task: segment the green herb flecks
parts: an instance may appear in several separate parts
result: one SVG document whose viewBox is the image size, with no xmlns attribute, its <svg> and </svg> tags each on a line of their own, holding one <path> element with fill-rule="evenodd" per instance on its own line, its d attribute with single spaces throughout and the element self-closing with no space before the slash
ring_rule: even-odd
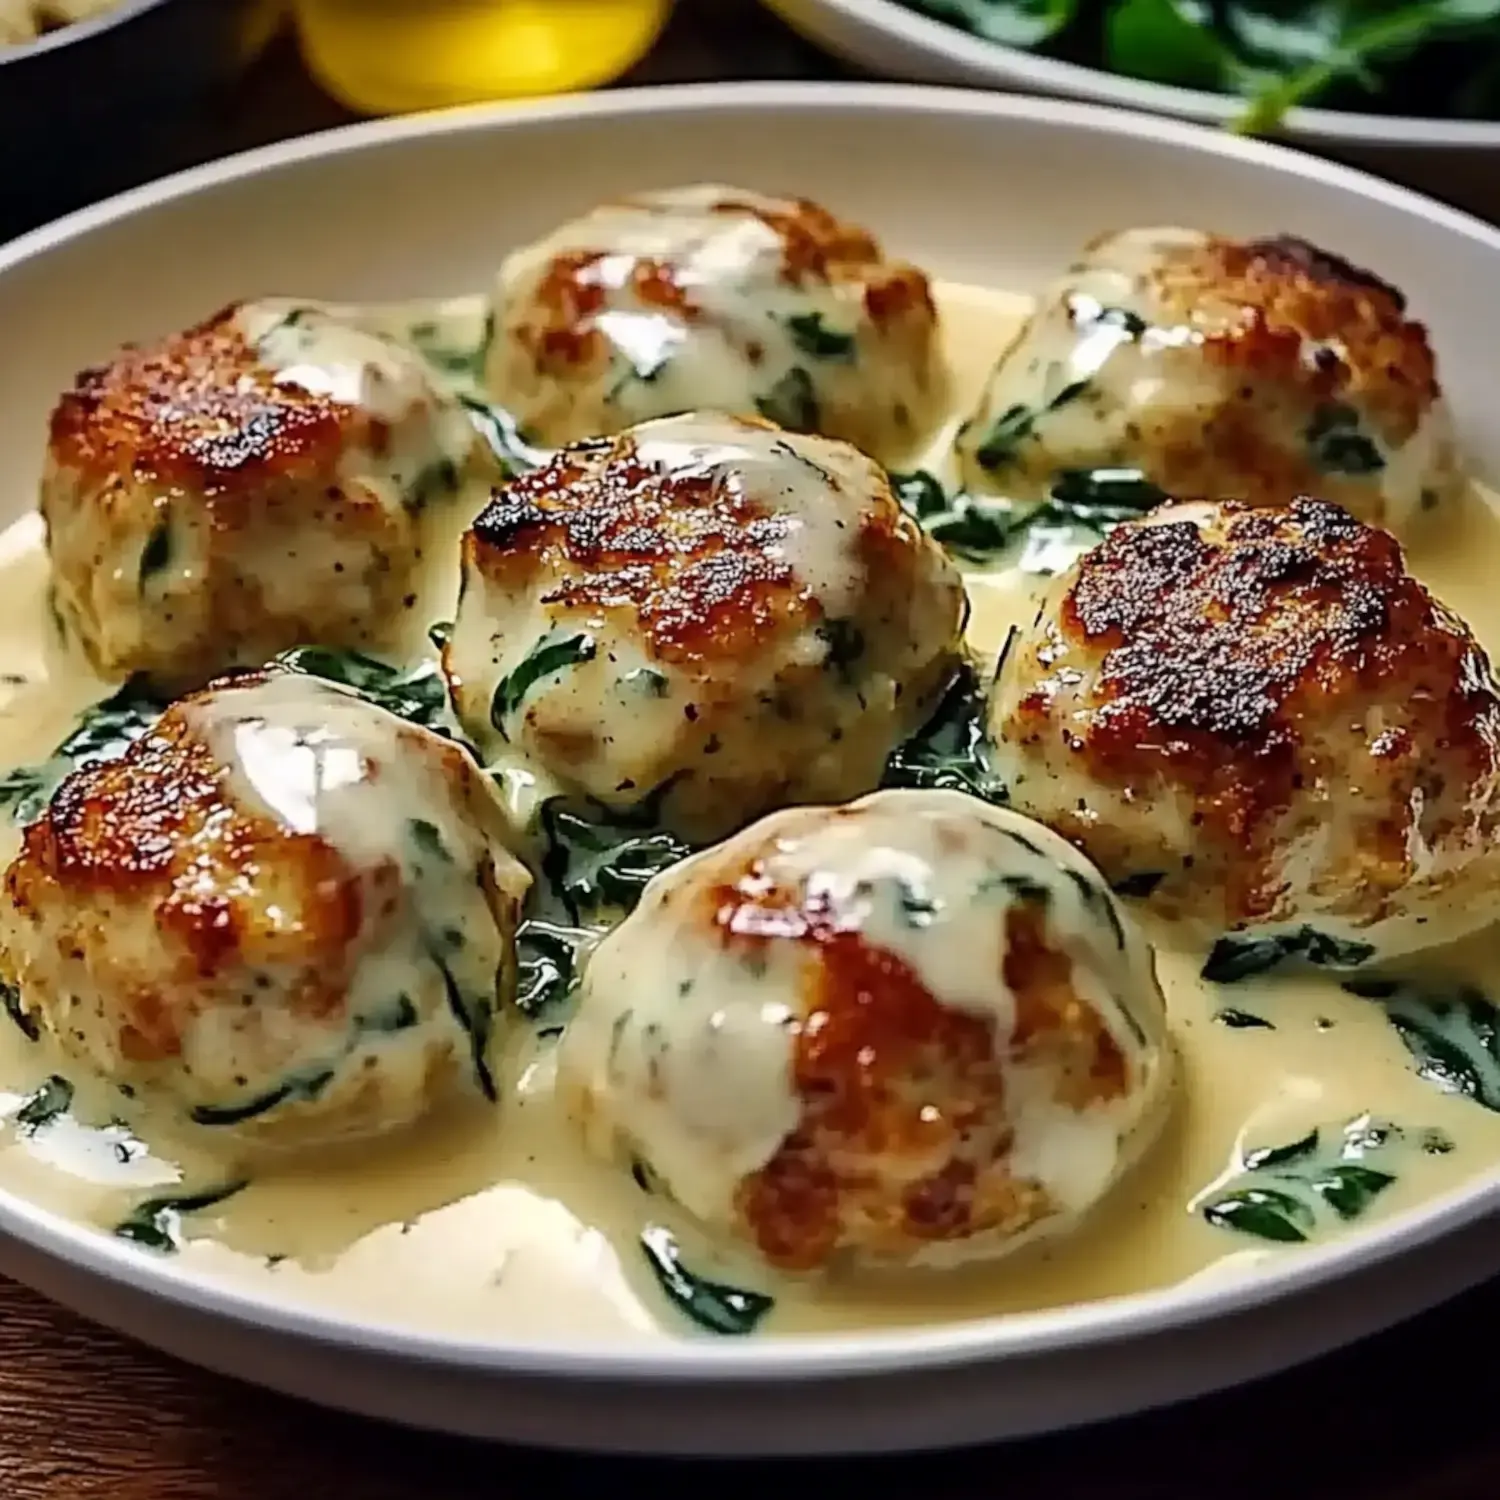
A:
<svg viewBox="0 0 1500 1500">
<path fill-rule="evenodd" d="M 57 1075 L 51 1075 L 20 1105 L 13 1118 L 15 1125 L 25 1134 L 33 1134 L 66 1113 L 73 1103 L 75 1091 L 71 1082 Z"/>
<path fill-rule="evenodd" d="M 683 1264 L 675 1237 L 665 1228 L 653 1225 L 641 1232 L 641 1244 L 647 1262 L 663 1291 L 677 1308 L 701 1328 L 718 1335 L 741 1336 L 751 1333 L 774 1305 L 774 1299 L 764 1294 L 745 1290 L 701 1277 L 690 1270 Z"/>
<path fill-rule="evenodd" d="M 1444 1092 L 1467 1097 L 1491 1111 L 1500 1112 L 1500 1011 L 1479 989 L 1464 983 L 1445 989 L 1397 979 L 1372 978 L 1347 982 L 1342 988 L 1357 996 L 1380 1003 L 1415 1061 L 1417 1074 Z"/>
<path fill-rule="evenodd" d="M 501 680 L 494 692 L 490 716 L 493 726 L 504 738 L 509 739 L 508 721 L 519 708 L 527 695 L 537 684 L 569 668 L 592 660 L 598 651 L 594 637 L 585 632 L 566 636 L 550 635 L 537 642 L 518 666 Z"/>
<path fill-rule="evenodd" d="M 755 405 L 761 416 L 783 428 L 798 432 L 812 432 L 818 427 L 820 413 L 813 380 L 806 368 L 796 366 L 787 371 L 764 395 L 755 399 Z"/>
<path fill-rule="evenodd" d="M 144 1247 L 164 1253 L 173 1253 L 181 1249 L 182 1218 L 220 1204 L 249 1185 L 242 1179 L 224 1186 L 199 1192 L 158 1196 L 142 1201 L 115 1227 L 114 1234 Z"/>
<path fill-rule="evenodd" d="M 1288 962 L 1299 961 L 1317 967 L 1354 969 L 1375 957 L 1376 950 L 1372 944 L 1335 938 L 1306 925 L 1287 933 L 1267 936 L 1231 935 L 1218 939 L 1201 970 L 1201 977 L 1210 982 L 1229 984 L 1266 972 Z"/>
<path fill-rule="evenodd" d="M 985 691 L 973 669 L 966 665 L 958 671 L 925 726 L 890 754 L 880 785 L 887 788 L 944 789 L 961 791 L 998 805 L 1007 802 L 1005 790 L 991 763 L 989 742 L 985 729 Z"/>
<path fill-rule="evenodd" d="M 791 316 L 786 319 L 786 326 L 794 344 L 803 353 L 818 359 L 842 362 L 852 360 L 857 342 L 852 334 L 828 328 L 821 313 L 814 311 L 804 314 Z"/>
<path fill-rule="evenodd" d="M 1308 1241 L 1327 1222 L 1349 1222 L 1361 1216 L 1381 1193 L 1395 1182 L 1400 1151 L 1414 1144 L 1400 1128 L 1362 1115 L 1338 1132 L 1320 1128 L 1286 1144 L 1246 1151 L 1240 1158 L 1237 1175 L 1202 1198 L 1196 1206 L 1210 1225 L 1275 1242 L 1296 1243 Z"/>
</svg>

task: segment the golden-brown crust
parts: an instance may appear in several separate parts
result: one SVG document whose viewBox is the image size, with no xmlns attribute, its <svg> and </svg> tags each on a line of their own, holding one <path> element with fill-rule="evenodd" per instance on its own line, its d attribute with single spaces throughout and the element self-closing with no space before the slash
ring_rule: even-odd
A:
<svg viewBox="0 0 1500 1500">
<path fill-rule="evenodd" d="M 1039 745 L 1058 735 L 1085 775 L 1106 786 L 1141 788 L 1165 783 L 1191 796 L 1200 838 L 1239 851 L 1236 902 L 1272 903 L 1276 891 L 1250 892 L 1261 871 L 1273 870 L 1281 816 L 1307 786 L 1348 782 L 1347 745 L 1323 741 L 1347 731 L 1361 744 L 1366 708 L 1398 694 L 1390 732 L 1372 742 L 1393 810 L 1424 808 L 1424 836 L 1438 839 L 1446 830 L 1435 824 L 1444 788 L 1456 809 L 1466 806 L 1465 786 L 1483 784 L 1494 771 L 1500 722 L 1487 661 L 1470 634 L 1406 572 L 1399 543 L 1334 505 L 1303 497 L 1279 513 L 1229 502 L 1213 507 L 1215 534 L 1208 535 L 1190 518 L 1124 525 L 1082 560 L 1037 656 L 1038 682 L 1017 704 L 1006 738 Z M 1385 850 L 1367 844 L 1366 854 L 1398 873 L 1407 869 L 1408 822 L 1392 817 Z M 1071 667 L 1087 671 L 1089 690 L 1058 722 L 1052 715 L 1052 695 Z"/>
<path fill-rule="evenodd" d="M 56 405 L 50 420 L 51 460 L 98 484 L 126 474 L 203 494 L 211 502 L 218 496 L 252 497 L 269 482 L 332 475 L 352 436 L 379 450 L 382 424 L 352 407 L 274 377 L 245 338 L 237 322 L 237 306 L 229 306 L 201 324 L 146 347 L 127 347 L 108 364 L 84 370 Z"/>
<path fill-rule="evenodd" d="M 184 711 L 195 701 L 190 697 L 174 707 L 120 758 L 84 766 L 64 780 L 44 815 L 26 829 L 21 852 L 6 874 L 6 891 L 19 921 L 41 924 L 66 911 L 68 921 L 92 930 L 119 901 L 151 915 L 165 959 L 152 969 L 159 981 L 124 994 L 118 1020 L 121 1052 L 137 1062 L 176 1055 L 180 1047 L 184 997 L 226 975 L 252 976 L 268 969 L 302 971 L 300 982 L 277 982 L 281 1001 L 314 1018 L 328 1015 L 341 1001 L 368 904 L 378 909 L 382 887 L 401 878 L 395 866 L 360 877 L 331 845 L 315 835 L 296 834 L 236 804 L 226 786 L 228 771 L 193 733 Z M 253 884 L 243 878 L 248 870 L 259 871 Z"/>
<path fill-rule="evenodd" d="M 1315 401 L 1358 401 L 1373 413 L 1387 442 L 1394 446 L 1409 439 L 1440 392 L 1433 353 L 1423 326 L 1406 318 L 1404 296 L 1377 277 L 1291 235 L 1251 241 L 1209 237 L 1203 244 L 1169 248 L 1155 274 L 1156 292 L 1166 306 L 1203 333 L 1205 358 L 1246 373 L 1305 389 Z"/>
<path fill-rule="evenodd" d="M 792 531 L 789 517 L 770 511 L 740 486 L 725 484 L 702 472 L 666 473 L 641 461 L 633 438 L 623 437 L 577 444 L 496 492 L 465 540 L 466 562 L 502 588 L 521 590 L 540 577 L 552 580 L 541 601 L 552 608 L 629 610 L 639 622 L 639 634 L 662 660 L 677 662 L 750 657 L 756 644 L 817 619 L 820 607 L 776 545 Z M 877 557 L 901 523 L 899 508 L 868 506 L 855 542 L 864 556 Z"/>
<path fill-rule="evenodd" d="M 1015 1140 L 1007 1112 L 1005 1068 L 990 1021 L 942 1005 L 903 957 L 870 941 L 827 894 L 779 890 L 758 860 L 738 882 L 712 888 L 705 898 L 726 947 L 792 941 L 808 948 L 792 1082 L 802 1104 L 800 1121 L 767 1164 L 740 1183 L 735 1209 L 766 1260 L 796 1272 L 821 1267 L 844 1242 L 894 1252 L 998 1231 L 1014 1236 L 1058 1209 L 1038 1182 L 1012 1175 L 1007 1160 Z M 1096 1013 L 1073 989 L 1071 961 L 1048 940 L 1045 907 L 1021 901 L 1006 911 L 1007 950 L 1002 981 L 1015 997 L 1018 1016 L 1007 1054 L 1020 1061 L 1047 1054 L 1059 1062 L 1059 1102 L 1074 1108 L 1121 1097 L 1128 1085 L 1125 1055 Z"/>
<path fill-rule="evenodd" d="M 748 216 L 760 220 L 775 232 L 783 244 L 782 279 L 796 286 L 812 279 L 831 283 L 864 279 L 867 272 L 881 263 L 881 251 L 873 236 L 863 228 L 842 221 L 820 205 L 805 198 L 758 200 L 729 197 L 711 205 L 710 213 L 728 216 Z"/>
</svg>

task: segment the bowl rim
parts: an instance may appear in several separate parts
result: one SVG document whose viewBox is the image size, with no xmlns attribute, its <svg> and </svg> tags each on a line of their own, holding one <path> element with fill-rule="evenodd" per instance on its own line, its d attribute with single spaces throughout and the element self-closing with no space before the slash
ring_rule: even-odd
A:
<svg viewBox="0 0 1500 1500">
<path fill-rule="evenodd" d="M 929 1371 L 1109 1346 L 1250 1312 L 1411 1252 L 1500 1210 L 1499 1166 L 1417 1208 L 1243 1275 L 1200 1278 L 1138 1293 L 1038 1311 L 869 1333 L 833 1333 L 748 1341 L 663 1338 L 649 1343 L 461 1337 L 415 1329 L 267 1294 L 223 1276 L 160 1258 L 15 1195 L 0 1192 L 0 1234 L 91 1279 L 107 1281 L 169 1307 L 358 1355 L 466 1371 L 568 1381 L 626 1381 L 653 1384 L 780 1382 Z M 475 134 L 544 133 L 554 126 L 632 118 L 780 112 L 933 115 L 969 120 L 977 129 L 1002 129 L 1010 121 L 1119 137 L 1254 163 L 1427 220 L 1435 231 L 1471 240 L 1500 259 L 1500 229 L 1368 174 L 1281 146 L 1141 113 L 1064 100 L 905 84 L 760 82 L 672 85 L 469 107 L 349 125 L 238 154 L 161 179 L 73 213 L 0 246 L 0 282 L 26 264 L 131 217 L 271 172 L 415 142 Z"/>
<path fill-rule="evenodd" d="M 148 11 L 166 4 L 171 0 L 119 0 L 114 6 L 94 17 L 60 26 L 29 41 L 0 48 L 0 66 L 17 65 L 34 58 L 61 50 L 126 24 Z"/>
<path fill-rule="evenodd" d="M 1224 125 L 1236 116 L 1239 102 L 1232 96 L 1127 77 L 1086 65 L 1045 57 L 970 33 L 959 26 L 913 10 L 896 0 L 767 0 L 773 9 L 789 17 L 816 8 L 965 70 L 973 78 L 989 76 L 992 86 L 1034 88 L 1050 94 Z M 1287 112 L 1281 132 L 1285 137 L 1353 145 L 1375 145 L 1467 151 L 1500 148 L 1500 121 L 1469 121 L 1427 116 L 1384 115 L 1298 106 Z"/>
</svg>

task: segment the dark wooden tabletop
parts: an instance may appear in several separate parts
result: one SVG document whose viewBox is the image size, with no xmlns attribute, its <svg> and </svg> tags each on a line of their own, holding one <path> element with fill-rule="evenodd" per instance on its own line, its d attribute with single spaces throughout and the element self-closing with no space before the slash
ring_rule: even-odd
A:
<svg viewBox="0 0 1500 1500">
<path fill-rule="evenodd" d="M 748 1475 L 749 1484 L 775 1483 L 799 1494 L 839 1487 L 853 1494 L 914 1495 L 923 1500 L 987 1500 L 1031 1494 L 1063 1500 L 1500 1500 L 1500 1379 L 1493 1361 L 1500 1330 L 1499 1281 L 1403 1328 L 1290 1374 L 1169 1412 L 1021 1445 L 894 1461 L 789 1464 Z M 385 1428 L 330 1414 L 190 1369 L 96 1329 L 12 1283 L 0 1281 L 0 1500 L 476 1500 L 481 1497 L 649 1492 L 663 1498 L 716 1482 L 697 1465 L 595 1460 L 490 1448 Z M 630 83 L 742 77 L 833 77 L 841 71 L 761 16 L 751 0 L 684 0 L 666 38 Z M 306 79 L 290 46 L 276 46 L 192 138 L 178 142 L 175 166 L 350 119 Z"/>
</svg>

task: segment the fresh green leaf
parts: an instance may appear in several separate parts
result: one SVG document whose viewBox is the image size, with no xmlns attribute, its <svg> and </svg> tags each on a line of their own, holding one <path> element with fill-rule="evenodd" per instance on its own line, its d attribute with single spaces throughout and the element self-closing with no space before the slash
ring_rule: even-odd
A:
<svg viewBox="0 0 1500 1500">
<path fill-rule="evenodd" d="M 71 1107 L 75 1091 L 71 1082 L 57 1075 L 52 1075 L 21 1104 L 14 1117 L 15 1125 L 26 1134 L 31 1134 L 54 1121 Z"/>
<path fill-rule="evenodd" d="M 114 1228 L 116 1236 L 164 1253 L 173 1253 L 181 1249 L 181 1221 L 183 1217 L 217 1205 L 245 1188 L 249 1184 L 241 1180 L 221 1187 L 195 1193 L 166 1195 L 150 1198 L 136 1205 L 129 1215 Z"/>
<path fill-rule="evenodd" d="M 1467 1097 L 1491 1111 L 1500 1112 L 1500 1011 L 1479 989 L 1463 983 L 1448 989 L 1403 980 L 1383 978 L 1351 981 L 1343 986 L 1348 992 L 1380 1003 L 1417 1065 L 1419 1075 L 1443 1091 Z"/>
<path fill-rule="evenodd" d="M 762 417 L 788 430 L 800 432 L 813 432 L 819 424 L 820 412 L 813 381 L 807 370 L 799 366 L 790 369 L 761 397 L 756 398 L 755 405 Z"/>
<path fill-rule="evenodd" d="M 1133 77 L 1185 88 L 1230 91 L 1246 70 L 1214 29 L 1210 7 L 1199 0 L 1114 0 L 1104 15 L 1104 58 L 1109 69 Z"/>
<path fill-rule="evenodd" d="M 567 636 L 550 635 L 537 642 L 520 664 L 500 681 L 493 695 L 490 718 L 493 725 L 504 738 L 509 739 L 507 721 L 520 707 L 526 696 L 538 683 L 566 669 L 592 660 L 598 651 L 594 637 L 585 632 Z"/>
<path fill-rule="evenodd" d="M 751 1333 L 774 1305 L 774 1299 L 764 1294 L 745 1290 L 701 1277 L 690 1270 L 683 1264 L 675 1237 L 662 1226 L 651 1225 L 641 1233 L 641 1245 L 649 1266 L 666 1296 L 691 1320 L 707 1331 L 726 1336 L 739 1336 Z"/>
<path fill-rule="evenodd" d="M 976 673 L 967 664 L 958 671 L 925 726 L 889 755 L 880 786 L 887 788 L 946 789 L 961 791 L 998 805 L 1008 800 L 1003 785 L 991 764 L 986 722 L 985 692 Z"/>
<path fill-rule="evenodd" d="M 794 344 L 801 352 L 814 358 L 836 361 L 848 361 L 853 359 L 856 341 L 852 334 L 827 328 L 820 312 L 815 311 L 804 314 L 791 316 L 786 319 L 786 326 Z"/>
<path fill-rule="evenodd" d="M 1080 0 L 915 0 L 914 7 L 937 19 L 959 26 L 983 38 L 1005 45 L 1028 49 L 1036 47 L 1060 33 L 1074 17 Z"/>
<path fill-rule="evenodd" d="M 1356 968 L 1374 958 L 1376 950 L 1373 945 L 1356 941 L 1337 939 L 1305 925 L 1290 932 L 1268 936 L 1226 935 L 1215 943 L 1201 971 L 1201 977 L 1209 982 L 1230 984 L 1267 971 L 1289 961 L 1300 960 L 1312 966 L 1346 969 Z"/>
</svg>

